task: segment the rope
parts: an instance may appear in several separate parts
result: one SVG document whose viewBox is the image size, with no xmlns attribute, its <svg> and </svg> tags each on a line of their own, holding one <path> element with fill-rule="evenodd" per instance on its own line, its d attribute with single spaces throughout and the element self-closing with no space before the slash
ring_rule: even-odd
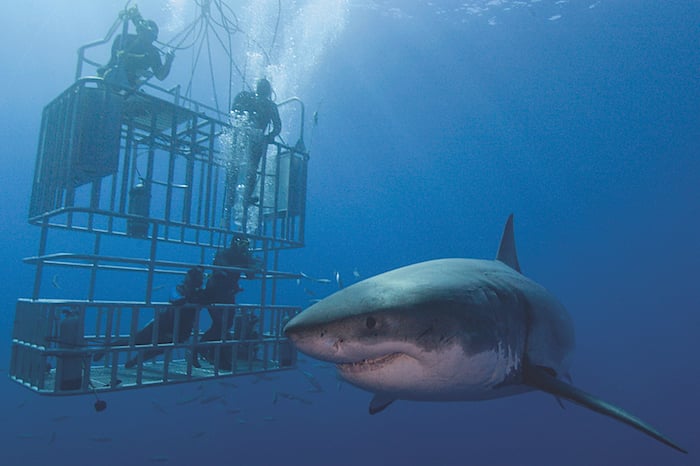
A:
<svg viewBox="0 0 700 466">
<path fill-rule="evenodd" d="M 209 35 L 205 35 L 206 40 L 209 65 L 210 75 L 215 105 L 217 112 L 220 112 L 220 109 L 217 96 L 213 65 L 212 60 L 211 49 Z"/>
<path fill-rule="evenodd" d="M 185 96 L 191 97 L 191 93 L 194 74 L 198 64 L 202 49 L 204 44 L 204 40 L 202 40 L 199 45 L 197 52 L 193 60 L 189 81 L 185 92 Z M 205 22 L 205 33 L 207 26 Z"/>
<path fill-rule="evenodd" d="M 278 13 L 272 41 L 269 49 L 268 56 L 268 57 L 272 55 L 272 51 L 275 44 L 278 32 L 281 16 L 281 0 L 278 0 Z"/>
</svg>

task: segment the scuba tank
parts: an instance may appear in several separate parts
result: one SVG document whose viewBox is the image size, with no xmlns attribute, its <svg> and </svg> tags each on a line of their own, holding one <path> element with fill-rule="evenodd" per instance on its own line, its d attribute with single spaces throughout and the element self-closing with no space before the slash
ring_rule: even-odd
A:
<svg viewBox="0 0 700 466">
<path fill-rule="evenodd" d="M 83 370 L 83 355 L 79 354 L 60 356 L 57 357 L 57 375 L 61 379 L 57 381 L 60 390 L 78 390 L 82 388 Z M 80 319 L 77 311 L 63 310 L 64 317 L 59 324 L 58 346 L 60 349 L 75 350 L 82 348 L 84 345 Z"/>
<path fill-rule="evenodd" d="M 149 187 L 142 179 L 138 184 L 133 187 L 129 192 L 129 198 L 128 213 L 132 215 L 144 217 L 144 220 L 131 218 L 127 219 L 127 232 L 128 236 L 136 238 L 148 238 L 149 223 L 147 219 L 150 212 L 150 203 L 151 195 Z"/>
</svg>

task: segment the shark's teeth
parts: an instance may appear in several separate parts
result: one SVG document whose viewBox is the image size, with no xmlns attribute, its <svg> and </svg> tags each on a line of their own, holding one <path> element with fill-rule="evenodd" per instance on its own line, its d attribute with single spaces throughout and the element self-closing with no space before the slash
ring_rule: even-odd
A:
<svg viewBox="0 0 700 466">
<path fill-rule="evenodd" d="M 362 359 L 361 361 L 344 363 L 340 363 L 335 366 L 339 369 L 338 370 L 346 372 L 359 372 L 367 370 L 375 370 L 380 368 L 402 355 L 402 353 L 392 353 L 378 358 L 370 359 Z"/>
</svg>

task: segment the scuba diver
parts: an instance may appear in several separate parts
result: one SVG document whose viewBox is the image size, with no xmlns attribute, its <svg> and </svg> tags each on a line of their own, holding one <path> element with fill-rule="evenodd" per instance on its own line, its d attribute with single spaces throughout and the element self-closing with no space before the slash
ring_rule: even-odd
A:
<svg viewBox="0 0 700 466">
<path fill-rule="evenodd" d="M 206 286 L 199 296 L 201 304 L 235 304 L 235 296 L 242 290 L 238 283 L 242 272 L 235 270 L 215 269 L 207 281 Z M 248 268 L 254 268 L 258 263 L 251 253 L 248 239 L 243 235 L 235 234 L 229 248 L 217 252 L 213 262 L 214 266 Z M 210 328 L 204 332 L 199 341 L 203 342 L 221 340 L 227 336 L 234 324 L 235 310 L 230 308 L 208 307 L 207 309 L 212 322 Z M 216 347 L 198 347 L 192 359 L 194 367 L 199 367 L 199 355 L 203 356 L 211 365 L 216 365 Z M 229 346 L 220 348 L 218 368 L 228 370 L 232 368 L 233 359 L 232 348 Z M 234 331 L 234 338 L 251 337 L 244 333 L 247 329 L 236 327 Z M 250 274 L 246 274 L 246 278 L 251 278 Z M 251 316 L 245 316 L 248 322 Z"/>
<path fill-rule="evenodd" d="M 159 30 L 157 24 L 151 20 L 143 20 L 136 6 L 126 11 L 126 19 L 132 21 L 136 28 L 136 34 L 118 35 L 113 42 L 110 61 L 105 66 L 97 69 L 98 76 L 103 77 L 106 82 L 126 87 L 137 88 L 149 77 L 149 68 L 157 79 L 164 80 L 169 74 L 174 57 L 172 51 L 166 54 L 165 63 L 161 61 L 160 50 L 152 43 L 157 40 Z"/>
<path fill-rule="evenodd" d="M 204 278 L 204 270 L 200 267 L 194 267 L 188 271 L 182 283 L 175 287 L 179 297 L 171 300 L 172 305 L 163 311 L 159 311 L 155 318 L 136 334 L 134 341 L 134 345 L 146 345 L 154 342 L 154 336 L 156 320 L 158 324 L 157 337 L 157 343 L 161 344 L 170 343 L 184 343 L 191 335 L 198 306 L 193 304 L 199 302 Z M 162 353 L 163 349 L 149 349 L 143 353 L 143 360 L 146 361 L 155 357 Z M 137 365 L 139 359 L 135 357 L 125 363 L 125 368 L 131 368 Z M 179 328 L 178 335 L 174 336 L 175 328 L 176 313 L 179 313 Z M 129 340 L 121 340 L 117 345 L 127 345 Z"/>
<path fill-rule="evenodd" d="M 258 199 L 251 196 L 256 183 L 258 166 L 262 157 L 266 153 L 268 144 L 272 144 L 281 131 L 281 121 L 277 106 L 272 100 L 272 90 L 270 82 L 263 77 L 257 81 L 255 94 L 249 91 L 243 91 L 236 95 L 231 109 L 237 117 L 247 118 L 253 128 L 260 132 L 253 139 L 250 147 L 245 185 L 244 201 L 246 205 L 258 203 Z M 272 127 L 269 132 L 265 132 L 271 123 Z"/>
<path fill-rule="evenodd" d="M 159 344 L 184 343 L 191 336 L 198 308 L 211 304 L 235 304 L 235 295 L 243 290 L 238 284 L 242 271 L 215 268 L 204 286 L 204 269 L 200 266 L 189 269 L 183 281 L 176 288 L 178 296 L 170 300 L 171 305 L 167 309 L 159 311 L 154 318 L 134 336 L 134 345 L 149 345 L 155 341 Z M 255 268 L 259 263 L 251 254 L 248 238 L 237 233 L 233 238 L 229 247 L 217 252 L 214 259 L 214 266 L 247 269 Z M 200 341 L 213 341 L 220 340 L 227 335 L 233 325 L 235 313 L 234 309 L 222 309 L 218 307 L 209 307 L 208 311 L 212 321 L 210 328 L 203 333 Z M 215 348 L 203 346 L 196 349 L 192 362 L 195 367 L 199 367 L 199 354 L 212 364 L 215 364 L 216 354 Z M 230 347 L 220 349 L 219 360 L 219 368 L 229 370 L 232 366 L 232 352 Z M 143 352 L 142 361 L 147 361 L 163 353 L 164 349 L 152 348 Z M 138 363 L 138 355 L 125 362 L 125 368 L 134 368 Z M 112 346 L 125 346 L 129 344 L 128 338 L 112 342 Z M 234 329 L 234 338 L 245 336 L 244 329 Z M 102 359 L 104 351 L 94 355 L 94 361 Z M 179 322 L 177 334 L 175 336 L 175 324 L 179 313 Z M 250 278 L 253 272 L 246 272 L 246 278 Z M 157 335 L 153 335 L 156 330 L 157 321 Z"/>
</svg>

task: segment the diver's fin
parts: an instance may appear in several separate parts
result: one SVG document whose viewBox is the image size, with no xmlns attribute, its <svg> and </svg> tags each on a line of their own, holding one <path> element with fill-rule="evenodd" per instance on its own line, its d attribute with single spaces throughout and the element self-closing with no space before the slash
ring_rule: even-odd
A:
<svg viewBox="0 0 700 466">
<path fill-rule="evenodd" d="M 573 402 L 604 415 L 611 417 L 632 427 L 652 437 L 676 450 L 687 454 L 687 451 L 675 444 L 655 429 L 640 419 L 615 406 L 562 381 L 557 379 L 548 372 L 547 368 L 529 365 L 524 372 L 523 383 L 532 387 Z"/>
<path fill-rule="evenodd" d="M 396 399 L 384 394 L 375 394 L 370 402 L 369 409 L 369 414 L 373 415 L 382 411 L 392 403 Z"/>
<path fill-rule="evenodd" d="M 514 237 L 513 214 L 511 213 L 508 218 L 504 228 L 496 259 L 502 262 L 517 271 L 521 272 L 517 256 Z"/>
</svg>

